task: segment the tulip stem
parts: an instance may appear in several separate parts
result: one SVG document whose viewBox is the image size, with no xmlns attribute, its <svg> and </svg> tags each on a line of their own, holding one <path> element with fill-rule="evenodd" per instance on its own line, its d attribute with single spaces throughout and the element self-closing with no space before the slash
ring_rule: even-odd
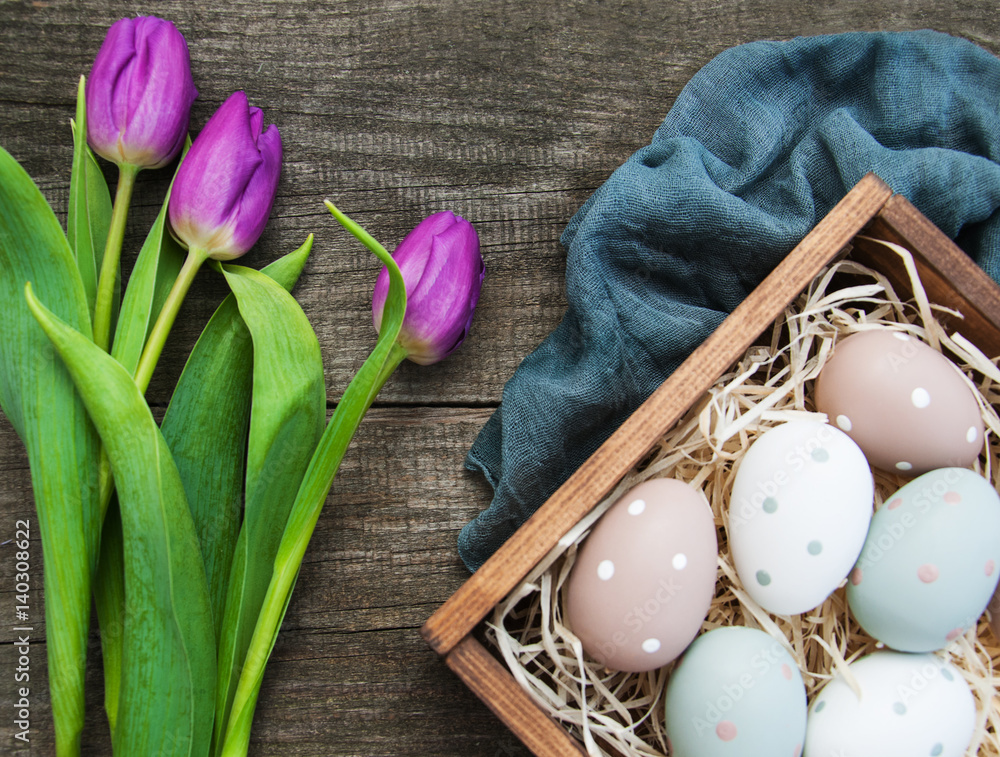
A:
<svg viewBox="0 0 1000 757">
<path fill-rule="evenodd" d="M 372 355 L 346 389 L 314 453 L 299 489 L 276 555 L 271 579 L 245 660 L 225 730 L 225 737 L 221 752 L 222 757 L 244 757 L 248 748 L 252 716 L 264 671 L 287 607 L 306 550 L 342 459 L 365 414 L 384 383 L 409 353 L 395 341 L 386 355 Z"/>
<path fill-rule="evenodd" d="M 166 341 L 182 303 L 198 271 L 208 256 L 207 251 L 192 247 L 165 301 L 157 319 L 150 333 L 135 372 L 135 382 L 141 392 L 145 393 Z"/>
<path fill-rule="evenodd" d="M 112 310 L 115 288 L 119 273 L 119 265 L 127 218 L 136 178 L 139 168 L 129 164 L 120 164 L 119 169 L 119 176 L 109 229 L 101 265 L 95 304 L 94 321 L 94 341 L 102 350 L 109 351 Z"/>
</svg>

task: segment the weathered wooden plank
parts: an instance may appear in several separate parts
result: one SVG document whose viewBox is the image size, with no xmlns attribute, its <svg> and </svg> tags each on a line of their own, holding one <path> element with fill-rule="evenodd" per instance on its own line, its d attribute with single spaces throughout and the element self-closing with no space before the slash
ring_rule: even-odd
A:
<svg viewBox="0 0 1000 757">
<path fill-rule="evenodd" d="M 348 0 L 319 4 L 296 0 L 238 0 L 222 4 L 169 0 L 142 7 L 125 0 L 44 1 L 0 3 L 0 143 L 22 161 L 60 215 L 65 213 L 71 145 L 68 131 L 77 77 L 88 70 L 108 25 L 120 17 L 148 11 L 174 20 L 188 37 L 200 96 L 192 115 L 196 132 L 231 90 L 242 87 L 284 134 L 286 163 L 272 222 L 247 264 L 263 266 L 316 232 L 316 249 L 296 292 L 323 346 L 328 398 L 335 402 L 374 341 L 367 308 L 376 265 L 327 215 L 321 201 L 328 196 L 390 246 L 429 212 L 449 207 L 471 219 L 480 231 L 488 274 L 473 334 L 461 350 L 440 366 L 402 366 L 365 424 L 320 522 L 261 702 L 252 754 L 298 755 L 462 754 L 495 757 L 526 752 L 421 642 L 416 629 L 467 577 L 453 549 L 458 529 L 490 499 L 484 482 L 461 468 L 461 460 L 518 362 L 555 326 L 564 311 L 562 229 L 580 204 L 633 151 L 646 143 L 686 81 L 709 59 L 731 45 L 758 39 L 862 29 L 939 28 L 1000 52 L 1000 25 L 994 0 L 912 0 L 803 4 L 789 0 L 694 0 L 690 3 L 496 0 Z M 195 284 L 150 390 L 151 401 L 162 407 L 202 324 L 225 292 L 221 281 L 208 272 Z M 5 420 L 0 422 L 0 543 L 16 518 L 31 516 L 30 483 L 19 443 Z M 168 178 L 155 172 L 141 177 L 127 231 L 126 270 L 157 209 Z M 0 545 L 0 709 L 11 702 L 10 560 Z M 43 695 L 36 700 L 32 755 L 52 753 Z M 95 730 L 101 722 L 95 658 L 89 715 Z M 87 754 L 108 754 L 107 739 L 90 742 Z M 43 645 L 33 652 L 33 669 L 43 675 Z M 0 725 L 1 752 L 12 743 Z"/>
<path fill-rule="evenodd" d="M 330 399 L 337 398 L 370 344 L 367 309 L 374 268 L 368 256 L 333 226 L 320 201 L 330 196 L 391 245 L 427 212 L 450 206 L 480 225 L 489 274 L 476 328 L 462 352 L 428 376 L 400 381 L 385 400 L 418 403 L 429 397 L 464 403 L 494 402 L 515 365 L 554 327 L 562 312 L 560 231 L 581 202 L 627 155 L 646 142 L 681 87 L 704 62 L 729 45 L 754 39 L 855 28 L 910 28 L 931 25 L 968 36 L 996 50 L 995 8 L 983 1 L 958 6 L 938 0 L 907 4 L 905 15 L 892 3 L 835 3 L 807 8 L 780 2 L 667 3 L 381 2 L 344 2 L 318 12 L 302 2 L 237 2 L 218 7 L 172 1 L 157 4 L 156 13 L 173 19 L 188 36 L 200 95 L 192 116 L 196 132 L 231 89 L 244 88 L 284 132 L 287 162 L 273 223 L 249 263 L 262 264 L 298 244 L 308 231 L 317 232 L 317 250 L 298 295 L 323 338 Z M 88 69 L 108 22 L 136 11 L 130 3 L 89 1 L 77 3 L 5 3 L 0 49 L 12 52 L 0 64 L 0 100 L 6 104 L 0 139 L 45 185 L 56 208 L 64 208 L 70 150 L 67 127 L 76 76 Z M 164 401 L 180 362 L 222 287 L 207 283 L 196 290 L 149 396 Z M 128 230 L 134 247 L 150 221 L 165 179 L 146 177 Z"/>
<path fill-rule="evenodd" d="M 548 713 L 536 704 L 505 667 L 479 640 L 470 635 L 463 638 L 445 657 L 446 664 L 499 716 L 537 757 L 578 757 L 586 754 L 578 742 L 567 733 L 562 724 L 550 717 Z"/>
</svg>

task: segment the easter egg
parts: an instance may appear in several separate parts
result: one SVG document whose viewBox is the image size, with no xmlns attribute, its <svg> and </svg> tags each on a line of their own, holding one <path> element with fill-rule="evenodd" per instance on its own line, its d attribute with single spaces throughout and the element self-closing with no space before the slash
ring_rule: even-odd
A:
<svg viewBox="0 0 1000 757">
<path fill-rule="evenodd" d="M 974 730 L 976 714 L 974 699 L 964 679 L 955 667 L 931 654 L 912 655 L 888 651 L 880 651 L 849 664 L 849 670 L 860 690 L 856 693 L 840 674 L 829 681 L 814 699 L 809 710 L 804 757 L 830 757 L 835 754 L 856 757 L 885 757 L 889 755 L 904 755 L 936 757 L 960 757 L 965 754 Z"/>
<path fill-rule="evenodd" d="M 685 483 L 669 479 L 654 479 L 635 486 L 606 511 L 582 544 L 567 582 L 565 605 L 567 623 L 589 656 L 609 669 L 640 673 L 660 667 L 678 657 L 699 631 L 714 594 L 717 566 L 717 542 L 713 515 L 704 494 Z"/>
<path fill-rule="evenodd" d="M 821 421 L 797 420 L 774 427 L 758 437 L 745 454 L 736 473 L 729 508 L 729 545 L 735 568 L 748 594 L 765 609 L 775 614 L 793 614 L 809 611 L 824 601 L 850 572 L 864 543 L 873 508 L 873 478 L 864 454 L 846 434 Z"/>
<path fill-rule="evenodd" d="M 668 681 L 665 693 L 665 726 L 671 757 L 799 757 L 805 736 L 807 710 L 805 689 L 799 668 L 781 643 L 763 631 L 742 627 L 721 627 L 703 634 L 690 646 Z"/>
<path fill-rule="evenodd" d="M 984 426 L 975 395 L 954 364 L 943 355 L 917 339 L 900 331 L 880 329 L 852 334 L 837 344 L 831 357 L 818 375 L 815 391 L 815 406 L 860 446 L 874 467 L 915 476 L 935 468 L 968 466 L 975 460 L 983 446 Z"/>
<path fill-rule="evenodd" d="M 847 587 L 849 609 L 866 632 L 892 649 L 907 652 L 927 652 L 940 649 L 975 625 L 997 586 L 1000 561 L 1000 496 L 987 480 L 966 468 L 948 468 L 929 472 L 915 479 L 890 496 L 873 517 L 870 531 Z"/>
</svg>

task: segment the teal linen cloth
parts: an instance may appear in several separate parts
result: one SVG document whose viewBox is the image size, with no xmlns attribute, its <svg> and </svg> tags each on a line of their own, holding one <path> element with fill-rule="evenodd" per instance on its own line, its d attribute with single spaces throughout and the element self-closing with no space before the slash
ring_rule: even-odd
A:
<svg viewBox="0 0 1000 757">
<path fill-rule="evenodd" d="M 747 44 L 725 51 L 700 70 L 684 88 L 649 145 L 629 157 L 577 212 L 565 229 L 567 311 L 560 325 L 523 361 L 505 387 L 500 406 L 484 427 L 467 456 L 466 467 L 482 472 L 495 490 L 491 505 L 460 532 L 459 553 L 470 570 L 476 570 L 715 328 L 866 172 L 874 171 L 960 245 L 996 281 L 1000 270 L 1000 59 L 967 41 L 936 32 L 856 33 Z"/>
</svg>

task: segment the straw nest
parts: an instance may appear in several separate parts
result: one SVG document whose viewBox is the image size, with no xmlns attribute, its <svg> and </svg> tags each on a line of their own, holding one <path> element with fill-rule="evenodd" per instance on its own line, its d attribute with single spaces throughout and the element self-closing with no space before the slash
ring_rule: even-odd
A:
<svg viewBox="0 0 1000 757">
<path fill-rule="evenodd" d="M 759 340 L 659 442 L 641 464 L 627 474 L 615 489 L 567 534 L 557 546 L 495 610 L 486 634 L 521 685 L 546 712 L 575 735 L 591 755 L 667 755 L 661 700 L 672 666 L 639 675 L 605 670 L 583 653 L 579 641 L 564 624 L 564 587 L 580 544 L 602 513 L 627 490 L 650 478 L 672 477 L 701 489 L 712 506 L 720 544 L 716 592 L 702 631 L 736 624 L 762 629 L 783 643 L 799 664 L 810 700 L 836 672 L 846 673 L 847 664 L 881 647 L 849 615 L 843 584 L 819 608 L 799 616 L 771 616 L 747 595 L 735 571 L 727 543 L 728 507 L 735 463 L 758 436 L 775 425 L 798 418 L 826 419 L 812 409 L 812 385 L 838 340 L 852 333 L 875 328 L 889 328 L 907 332 L 947 355 L 959 366 L 978 395 L 987 433 L 976 471 L 997 485 L 1000 481 L 1000 417 L 1000 368 L 960 335 L 947 333 L 936 316 L 948 311 L 929 302 L 907 251 L 892 244 L 909 269 L 914 298 L 902 302 L 884 275 L 846 259 L 827 267 Z M 962 670 L 977 700 L 977 726 L 967 756 L 1000 757 L 1000 674 L 1000 644 L 983 616 L 977 627 L 936 654 Z M 875 469 L 875 508 L 907 481 L 894 474 Z"/>
</svg>

